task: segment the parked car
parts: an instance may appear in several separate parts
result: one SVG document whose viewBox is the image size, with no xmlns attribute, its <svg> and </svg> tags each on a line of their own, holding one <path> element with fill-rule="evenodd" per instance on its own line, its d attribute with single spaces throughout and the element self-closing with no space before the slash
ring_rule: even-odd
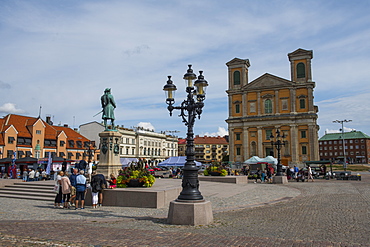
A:
<svg viewBox="0 0 370 247">
<path fill-rule="evenodd" d="M 168 169 L 170 168 L 164 167 L 156 167 L 158 168 L 154 170 L 154 176 L 156 177 L 167 178 L 172 177 L 172 172 Z"/>
</svg>

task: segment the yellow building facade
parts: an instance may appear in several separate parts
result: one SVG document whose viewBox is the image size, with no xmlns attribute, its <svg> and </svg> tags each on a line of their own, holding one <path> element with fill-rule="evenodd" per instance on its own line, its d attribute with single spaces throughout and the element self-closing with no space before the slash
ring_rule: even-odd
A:
<svg viewBox="0 0 370 247">
<path fill-rule="evenodd" d="M 269 155 L 277 157 L 277 150 L 272 146 L 270 138 L 271 134 L 275 136 L 278 129 L 285 137 L 285 144 L 281 150 L 281 162 L 286 165 L 291 164 L 299 164 L 305 161 L 319 160 L 318 147 L 318 132 L 317 117 L 318 107 L 314 105 L 313 91 L 316 83 L 312 81 L 311 62 L 313 51 L 298 49 L 288 54 L 291 72 L 291 80 L 284 79 L 267 73 L 252 81 L 248 81 L 249 60 L 236 58 L 226 63 L 228 70 L 228 93 L 229 115 L 227 120 L 229 133 L 229 150 L 231 162 L 243 162 L 253 156 L 265 157 Z"/>
</svg>

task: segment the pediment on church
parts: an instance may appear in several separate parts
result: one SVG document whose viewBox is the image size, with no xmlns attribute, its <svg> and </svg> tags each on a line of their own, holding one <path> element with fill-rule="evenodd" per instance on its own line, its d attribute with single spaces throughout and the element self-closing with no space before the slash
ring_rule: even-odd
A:
<svg viewBox="0 0 370 247">
<path fill-rule="evenodd" d="M 250 64 L 249 59 L 245 59 L 235 58 L 226 63 L 226 65 L 230 67 L 230 66 L 237 65 L 245 64 L 248 67 L 250 67 Z"/>
<path fill-rule="evenodd" d="M 247 84 L 247 85 L 243 87 L 243 90 L 257 90 L 261 89 L 278 88 L 282 88 L 289 87 L 293 86 L 293 82 L 273 75 L 266 73 L 258 78 Z"/>
<path fill-rule="evenodd" d="M 300 48 L 296 50 L 295 51 L 288 54 L 288 57 L 308 57 L 312 59 L 313 57 L 313 51 L 311 50 L 305 50 L 301 48 Z"/>
</svg>

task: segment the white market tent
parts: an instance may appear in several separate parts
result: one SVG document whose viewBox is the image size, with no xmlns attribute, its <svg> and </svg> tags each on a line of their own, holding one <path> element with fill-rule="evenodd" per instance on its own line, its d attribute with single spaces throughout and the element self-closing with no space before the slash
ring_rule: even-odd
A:
<svg viewBox="0 0 370 247">
<path fill-rule="evenodd" d="M 167 159 L 166 160 L 159 163 L 158 166 L 184 166 L 186 162 L 186 156 L 178 156 L 176 157 L 171 157 Z M 196 166 L 201 166 L 201 163 L 195 160 Z"/>
<path fill-rule="evenodd" d="M 243 162 L 246 164 L 257 164 L 259 162 L 264 162 L 260 160 L 263 160 L 257 156 L 254 156 L 249 159 Z"/>
<path fill-rule="evenodd" d="M 275 165 L 277 164 L 277 159 L 271 156 L 268 156 L 264 158 L 259 158 L 258 156 L 254 156 L 244 162 L 246 164 L 256 164 L 260 162 L 264 162 Z"/>
<path fill-rule="evenodd" d="M 122 167 L 127 167 L 130 163 L 134 162 L 138 162 L 138 159 L 136 158 L 120 158 L 120 162 L 122 165 Z"/>
<path fill-rule="evenodd" d="M 262 159 L 263 161 L 261 162 L 265 162 L 275 165 L 277 165 L 277 159 L 271 156 L 268 156 Z"/>
</svg>

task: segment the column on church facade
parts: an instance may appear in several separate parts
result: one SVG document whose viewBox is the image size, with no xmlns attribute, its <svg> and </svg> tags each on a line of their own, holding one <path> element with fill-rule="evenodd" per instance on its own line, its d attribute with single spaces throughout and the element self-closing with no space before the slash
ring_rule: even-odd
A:
<svg viewBox="0 0 370 247">
<path fill-rule="evenodd" d="M 249 127 L 243 127 L 243 151 L 242 149 L 243 155 L 243 161 L 247 159 L 248 159 L 249 155 L 250 156 L 249 152 L 250 148 L 249 143 L 249 135 L 248 131 Z"/>
<path fill-rule="evenodd" d="M 275 108 L 275 114 L 280 114 L 279 99 L 279 91 L 277 90 L 275 90 L 275 105 L 274 110 Z"/>
<path fill-rule="evenodd" d="M 299 163 L 299 142 L 297 141 L 293 141 L 295 142 L 291 142 L 291 152 L 292 162 L 295 163 Z M 297 125 L 293 124 L 291 125 L 290 126 L 290 130 L 291 140 L 298 140 L 298 130 Z"/>
<path fill-rule="evenodd" d="M 229 161 L 233 163 L 235 162 L 235 157 L 234 153 L 235 155 L 234 148 L 234 136 L 235 136 L 234 132 L 234 128 L 230 128 L 228 129 L 229 133 L 229 156 L 230 160 Z M 229 125 L 230 127 L 230 124 Z"/>
<path fill-rule="evenodd" d="M 318 133 L 315 124 L 309 124 L 308 127 L 309 145 L 310 151 L 309 149 L 310 155 L 310 160 L 313 161 L 319 160 L 319 152 L 318 141 L 314 141 L 317 140 L 318 140 Z"/>
<path fill-rule="evenodd" d="M 261 115 L 261 107 L 262 109 L 261 105 L 261 101 L 260 92 L 257 92 L 257 107 L 256 105 L 257 109 L 257 114 L 260 115 Z"/>
<path fill-rule="evenodd" d="M 296 111 L 296 91 L 294 89 L 290 89 L 290 96 L 291 112 L 295 113 Z"/>
<path fill-rule="evenodd" d="M 258 146 L 257 147 L 257 154 L 259 157 L 263 157 L 264 156 L 263 153 L 263 134 L 262 127 L 260 126 L 258 126 L 257 129 Z"/>
</svg>

